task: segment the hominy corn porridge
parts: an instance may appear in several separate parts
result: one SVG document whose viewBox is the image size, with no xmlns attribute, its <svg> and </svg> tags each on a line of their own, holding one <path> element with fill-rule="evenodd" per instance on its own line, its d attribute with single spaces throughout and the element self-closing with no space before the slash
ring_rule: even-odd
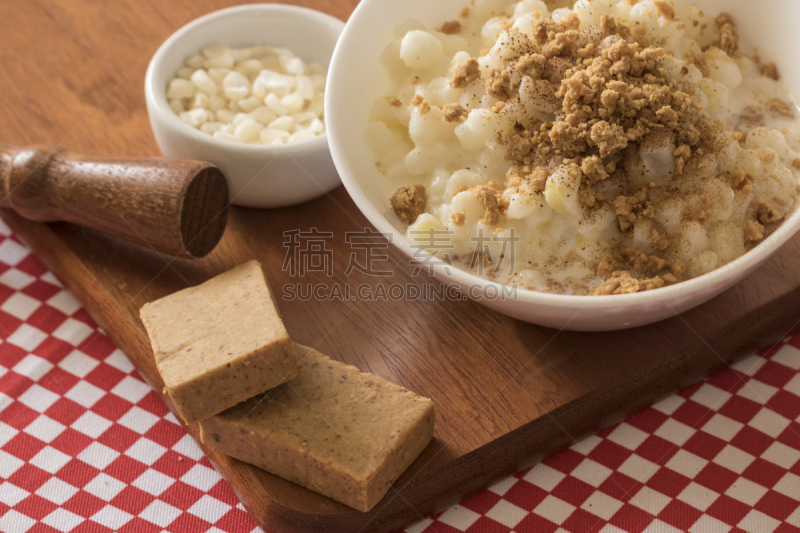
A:
<svg viewBox="0 0 800 533">
<path fill-rule="evenodd" d="M 434 30 L 413 22 L 404 26 L 406 32 L 383 56 L 397 92 L 376 102 L 365 138 L 388 185 L 397 190 L 391 201 L 398 218 L 408 224 L 409 239 L 440 257 L 494 280 L 536 290 L 569 294 L 620 294 L 660 288 L 709 272 L 743 255 L 777 228 L 795 207 L 800 177 L 800 129 L 791 95 L 781 86 L 776 66 L 742 54 L 734 21 L 726 14 L 711 16 L 694 7 L 663 0 L 579 0 L 570 8 L 549 6 L 538 0 L 524 0 L 513 5 L 497 0 L 478 0 Z"/>
<path fill-rule="evenodd" d="M 309 140 L 325 133 L 324 115 L 324 93 L 326 70 L 318 63 L 306 63 L 287 49 L 268 46 L 233 48 L 222 46 L 211 46 L 205 48 L 198 54 L 187 59 L 167 88 L 167 97 L 171 108 L 185 123 L 219 139 L 252 144 L 279 145 Z"/>
</svg>

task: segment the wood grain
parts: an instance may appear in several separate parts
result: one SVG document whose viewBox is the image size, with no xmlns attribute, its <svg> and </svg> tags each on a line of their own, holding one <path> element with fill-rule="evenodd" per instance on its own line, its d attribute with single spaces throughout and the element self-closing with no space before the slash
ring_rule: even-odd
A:
<svg viewBox="0 0 800 533">
<path fill-rule="evenodd" d="M 95 157 L 55 150 L 46 145 L 21 148 L 0 144 L 0 206 L 13 209 L 26 218 L 37 221 L 66 221 L 80 224 L 171 256 L 204 257 L 216 246 L 225 228 L 228 211 L 228 190 L 225 178 L 219 169 L 207 162 L 160 158 L 125 159 L 106 157 Z"/>
<path fill-rule="evenodd" d="M 800 256 L 799 238 L 785 245 L 772 260 L 737 286 L 703 306 L 656 325 L 619 333 L 588 334 L 560 332 L 525 324 L 493 312 L 473 302 L 450 299 L 431 301 L 281 299 L 281 309 L 290 336 L 296 341 L 434 399 L 438 412 L 435 439 L 372 513 L 360 513 L 206 448 L 206 453 L 265 531 L 390 531 L 421 518 L 525 464 L 545 456 L 726 364 L 733 355 L 788 334 L 800 317 L 800 281 L 793 273 Z M 77 151 L 131 157 L 158 155 L 144 112 L 143 78 L 148 56 L 176 25 L 233 2 L 208 0 L 197 7 L 194 1 L 120 3 L 83 0 L 10 2 L 8 16 L 0 20 L 5 54 L 0 55 L 0 95 L 6 102 L 0 113 L 0 140 L 21 144 L 48 143 Z M 232 209 L 227 230 L 216 250 L 201 260 L 167 258 L 75 225 L 33 223 L 6 209 L 1 214 L 82 302 L 113 340 L 123 349 L 157 392 L 162 388 L 138 314 L 141 304 L 208 278 L 249 259 L 260 260 L 275 291 L 282 297 L 290 287 L 335 284 L 387 289 L 392 285 L 439 286 L 423 272 L 415 277 L 412 265 L 395 249 L 386 249 L 388 258 L 372 267 L 392 271 L 392 276 L 376 277 L 357 272 L 345 275 L 352 251 L 345 234 L 370 227 L 341 187 L 328 196 L 290 209 L 270 210 Z M 325 246 L 331 251 L 331 276 L 319 271 L 296 277 L 283 268 L 287 250 L 283 232 L 313 228 L 332 233 Z M 355 4 L 355 0 L 301 2 L 345 19 Z"/>
</svg>

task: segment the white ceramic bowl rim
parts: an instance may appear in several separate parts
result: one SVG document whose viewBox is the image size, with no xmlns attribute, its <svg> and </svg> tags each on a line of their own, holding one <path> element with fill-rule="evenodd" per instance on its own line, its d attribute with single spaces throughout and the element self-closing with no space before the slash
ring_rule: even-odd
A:
<svg viewBox="0 0 800 533">
<path fill-rule="evenodd" d="M 169 122 L 182 133 L 196 140 L 203 142 L 209 141 L 247 151 L 265 153 L 279 153 L 299 146 L 308 147 L 315 143 L 322 145 L 327 142 L 327 131 L 313 139 L 281 145 L 266 145 L 235 142 L 216 138 L 200 131 L 181 120 L 169 106 L 166 94 L 166 87 L 157 87 L 154 81 L 156 69 L 163 63 L 163 59 L 171 48 L 178 46 L 177 42 L 182 36 L 202 30 L 204 26 L 221 18 L 229 17 L 236 18 L 244 12 L 260 11 L 289 14 L 316 24 L 332 24 L 345 26 L 341 20 L 316 10 L 292 5 L 274 4 L 244 4 L 211 12 L 188 23 L 166 38 L 154 55 L 146 71 L 145 88 L 147 95 Z M 188 57 L 201 51 L 185 51 Z"/>
<path fill-rule="evenodd" d="M 592 309 L 602 309 L 611 306 L 626 306 L 630 304 L 645 304 L 652 301 L 667 300 L 674 296 L 690 293 L 707 284 L 715 283 L 743 272 L 751 265 L 771 255 L 800 229 L 800 208 L 796 208 L 792 214 L 774 233 L 753 249 L 734 261 L 709 273 L 668 287 L 626 295 L 588 296 L 553 294 L 518 288 L 514 295 L 518 301 L 536 304 Z M 502 284 L 482 278 L 441 260 L 411 244 L 399 230 L 393 226 L 368 198 L 356 179 L 342 140 L 347 138 L 348 132 L 337 130 L 338 124 L 343 124 L 345 120 L 337 120 L 337 116 L 347 111 L 332 106 L 326 112 L 329 119 L 330 145 L 333 158 L 343 183 L 353 200 L 369 221 L 380 231 L 393 236 L 392 242 L 410 257 L 424 259 L 424 263 L 441 272 L 448 268 L 450 273 L 444 274 L 463 286 L 475 286 L 484 291 L 490 288 L 503 295 Z M 357 25 L 370 9 L 369 2 L 362 2 L 356 7 L 347 24 Z M 330 92 L 342 84 L 340 78 L 345 72 L 330 68 L 326 92 Z M 331 60 L 331 67 L 344 60 L 340 56 L 346 53 L 343 49 L 347 34 L 345 30 L 337 45 Z"/>
</svg>

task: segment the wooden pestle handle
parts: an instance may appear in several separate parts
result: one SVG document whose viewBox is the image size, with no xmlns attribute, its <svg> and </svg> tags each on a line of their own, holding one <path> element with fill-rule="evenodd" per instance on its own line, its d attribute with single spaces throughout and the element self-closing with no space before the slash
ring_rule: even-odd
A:
<svg viewBox="0 0 800 533">
<path fill-rule="evenodd" d="M 228 190 L 226 180 L 218 168 L 206 162 L 177 159 L 123 159 L 90 157 L 40 146 L 20 148 L 0 144 L 0 207 L 12 208 L 26 218 L 38 221 L 65 221 L 82 225 L 173 256 L 203 257 L 215 247 L 224 232 L 228 213 Z"/>
</svg>

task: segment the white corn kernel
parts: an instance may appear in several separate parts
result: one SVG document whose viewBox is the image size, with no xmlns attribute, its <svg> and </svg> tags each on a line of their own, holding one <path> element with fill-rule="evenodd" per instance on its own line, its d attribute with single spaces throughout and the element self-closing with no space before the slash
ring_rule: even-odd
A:
<svg viewBox="0 0 800 533">
<path fill-rule="evenodd" d="M 210 58 L 231 53 L 231 49 L 226 46 L 210 46 L 203 48 L 201 52 L 205 58 Z"/>
<path fill-rule="evenodd" d="M 297 92 L 288 94 L 281 99 L 281 103 L 286 109 L 288 114 L 296 114 L 302 110 L 305 102 L 303 96 Z"/>
<path fill-rule="evenodd" d="M 316 137 L 314 133 L 308 130 L 302 130 L 291 135 L 288 142 L 293 143 L 301 142 L 303 141 L 312 139 Z"/>
<path fill-rule="evenodd" d="M 251 54 L 250 57 L 255 58 L 260 58 L 269 55 L 273 55 L 271 51 L 267 47 L 259 45 L 257 45 L 249 48 Z"/>
<path fill-rule="evenodd" d="M 202 54 L 198 54 L 187 58 L 184 65 L 194 69 L 202 68 L 205 58 Z"/>
<path fill-rule="evenodd" d="M 237 101 L 247 97 L 250 92 L 250 82 L 240 73 L 233 71 L 227 75 L 223 81 L 223 88 L 226 95 L 233 101 Z"/>
<path fill-rule="evenodd" d="M 234 101 L 237 101 L 244 98 L 248 96 L 250 90 L 246 87 L 228 87 L 224 89 L 225 94 Z"/>
<path fill-rule="evenodd" d="M 268 107 L 279 116 L 283 116 L 287 115 L 287 111 L 276 94 L 274 93 L 269 93 L 266 97 L 264 101 L 267 107 Z"/>
<path fill-rule="evenodd" d="M 226 109 L 228 104 L 226 99 L 218 95 L 210 96 L 210 103 L 209 107 L 212 111 L 216 112 L 222 109 Z"/>
<path fill-rule="evenodd" d="M 218 122 L 206 122 L 201 126 L 200 130 L 205 133 L 212 135 L 217 132 L 224 130 L 225 124 Z"/>
<path fill-rule="evenodd" d="M 254 86 L 257 86 L 259 93 L 263 92 L 265 95 L 270 92 L 275 92 L 280 98 L 293 90 L 297 83 L 295 78 L 276 72 L 270 70 L 264 69 L 258 75 L 254 82 Z"/>
<path fill-rule="evenodd" d="M 252 55 L 252 48 L 236 48 L 231 50 L 231 54 L 233 55 L 234 59 L 237 63 L 247 61 Z"/>
<path fill-rule="evenodd" d="M 220 88 L 222 87 L 223 81 L 227 75 L 231 72 L 230 69 L 224 68 L 211 68 L 207 70 L 207 71 L 210 78 L 214 81 L 216 85 Z"/>
<path fill-rule="evenodd" d="M 232 122 L 233 125 L 236 126 L 246 121 L 252 121 L 251 117 L 247 114 L 243 113 L 237 113 Z"/>
<path fill-rule="evenodd" d="M 286 48 L 261 46 L 234 48 L 223 46 L 210 46 L 203 49 L 202 53 L 188 58 L 183 66 L 177 70 L 166 91 L 170 107 L 184 122 L 215 138 L 234 142 L 259 143 L 266 145 L 281 145 L 292 142 L 301 142 L 325 133 L 324 104 L 325 69 L 318 63 L 307 64 Z"/>
<path fill-rule="evenodd" d="M 310 111 L 305 111 L 294 114 L 295 122 L 302 123 L 306 123 L 310 122 L 316 118 L 318 118 L 316 114 Z"/>
<path fill-rule="evenodd" d="M 193 127 L 198 128 L 208 120 L 208 116 L 205 109 L 199 108 L 201 109 L 193 109 L 189 111 L 184 112 L 179 115 L 182 120 Z"/>
<path fill-rule="evenodd" d="M 251 87 L 251 95 L 262 100 L 267 96 L 268 90 L 265 86 L 263 82 L 257 77 L 253 81 Z"/>
<path fill-rule="evenodd" d="M 288 139 L 290 135 L 287 131 L 278 129 L 268 128 L 261 131 L 260 136 L 260 141 L 265 144 L 272 144 L 275 139 L 279 140 L 284 141 Z"/>
<path fill-rule="evenodd" d="M 283 116 L 274 120 L 268 124 L 268 128 L 272 128 L 279 129 L 287 131 L 291 131 L 295 125 L 295 121 L 293 117 L 289 116 Z"/>
<path fill-rule="evenodd" d="M 272 71 L 277 72 L 281 70 L 281 68 L 278 56 L 274 55 L 267 55 L 269 56 L 264 56 L 258 59 L 262 62 L 264 69 Z"/>
<path fill-rule="evenodd" d="M 297 75 L 301 75 L 305 74 L 306 70 L 303 60 L 297 57 L 293 57 L 285 55 L 280 55 L 279 58 L 280 64 L 283 70 L 287 73 Z"/>
<path fill-rule="evenodd" d="M 219 88 L 218 84 L 211 78 L 205 69 L 198 69 L 191 74 L 191 80 L 197 89 L 210 96 L 218 94 Z"/>
<path fill-rule="evenodd" d="M 267 48 L 274 54 L 279 56 L 282 55 L 291 56 L 294 54 L 287 48 L 275 46 L 268 46 Z"/>
<path fill-rule="evenodd" d="M 239 142 L 239 139 L 235 136 L 231 134 L 224 131 L 218 131 L 213 134 L 213 137 L 219 139 L 235 142 Z"/>
<path fill-rule="evenodd" d="M 176 75 L 181 78 L 186 79 L 190 79 L 191 76 L 195 69 L 187 66 L 188 67 L 184 67 L 180 68 L 176 71 Z"/>
<path fill-rule="evenodd" d="M 577 217 L 581 212 L 579 201 L 579 190 L 582 175 L 580 169 L 577 165 L 559 167 L 555 172 L 553 172 L 547 180 L 545 188 L 545 198 L 547 203 L 560 214 L 570 216 Z"/>
<path fill-rule="evenodd" d="M 187 80 L 180 78 L 175 78 L 170 82 L 167 94 L 167 99 L 191 98 L 194 96 L 195 90 L 194 84 Z"/>
<path fill-rule="evenodd" d="M 241 62 L 236 68 L 241 72 L 246 75 L 250 76 L 254 76 L 261 72 L 264 68 L 262 63 L 257 59 L 248 59 Z"/>
<path fill-rule="evenodd" d="M 174 112 L 179 115 L 183 112 L 185 111 L 184 105 L 180 99 L 170 99 L 169 102 L 170 107 L 173 111 Z"/>
<path fill-rule="evenodd" d="M 234 64 L 234 60 L 232 54 L 228 53 L 215 56 L 205 60 L 202 65 L 207 69 L 212 68 L 232 68 Z"/>
<path fill-rule="evenodd" d="M 297 91 L 302 95 L 305 100 L 310 100 L 313 98 L 315 90 L 313 82 L 309 76 L 297 76 Z"/>
<path fill-rule="evenodd" d="M 261 130 L 260 125 L 248 117 L 248 120 L 244 121 L 236 126 L 234 135 L 242 142 L 252 142 L 259 138 Z"/>
<path fill-rule="evenodd" d="M 195 95 L 191 105 L 192 108 L 201 108 L 206 109 L 210 107 L 210 99 L 206 94 L 202 92 L 195 93 Z"/>
<path fill-rule="evenodd" d="M 231 71 L 226 76 L 223 81 L 223 88 L 234 87 L 249 87 L 250 83 L 241 73 L 235 71 Z"/>
<path fill-rule="evenodd" d="M 267 124 L 271 122 L 277 118 L 276 114 L 266 106 L 262 106 L 252 110 L 249 114 L 252 118 L 261 124 Z"/>
<path fill-rule="evenodd" d="M 262 101 L 252 96 L 251 96 L 238 101 L 237 104 L 245 113 L 249 113 L 263 105 Z"/>
<path fill-rule="evenodd" d="M 321 120 L 315 118 L 311 123 L 308 129 L 314 133 L 319 135 L 325 132 L 325 127 Z"/>
<path fill-rule="evenodd" d="M 221 109 L 216 112 L 216 117 L 218 121 L 227 124 L 231 124 L 235 118 L 236 114 L 229 110 L 225 109 Z"/>
</svg>

